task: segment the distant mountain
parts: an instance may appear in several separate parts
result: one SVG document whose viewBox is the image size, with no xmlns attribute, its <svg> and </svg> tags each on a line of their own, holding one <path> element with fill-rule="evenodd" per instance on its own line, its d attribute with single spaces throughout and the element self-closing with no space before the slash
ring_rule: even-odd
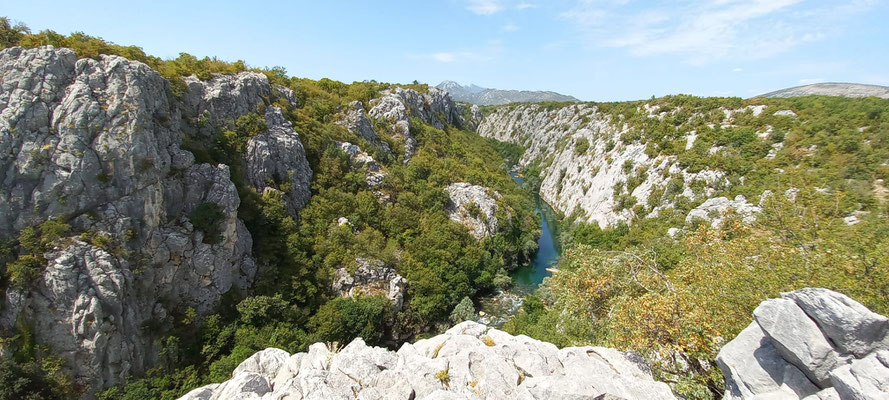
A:
<svg viewBox="0 0 889 400">
<path fill-rule="evenodd" d="M 868 97 L 873 96 L 883 98 L 889 98 L 889 87 L 873 85 L 848 83 L 819 83 L 814 84 L 788 88 L 764 94 L 756 97 L 782 98 L 815 95 L 837 96 L 844 97 Z"/>
<path fill-rule="evenodd" d="M 518 102 L 573 101 L 579 101 L 578 98 L 549 91 L 530 91 L 504 90 L 485 88 L 472 84 L 465 86 L 453 81 L 445 81 L 436 86 L 438 88 L 447 91 L 454 100 L 466 102 L 479 105 L 497 105 Z"/>
</svg>

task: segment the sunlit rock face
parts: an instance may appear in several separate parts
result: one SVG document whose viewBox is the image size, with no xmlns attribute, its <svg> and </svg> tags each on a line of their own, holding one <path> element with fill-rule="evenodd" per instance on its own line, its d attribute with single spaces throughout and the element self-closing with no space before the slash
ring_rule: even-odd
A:
<svg viewBox="0 0 889 400">
<path fill-rule="evenodd" d="M 638 355 L 600 347 L 575 347 L 559 349 L 554 345 L 522 336 L 514 336 L 468 320 L 452 328 L 443 334 L 411 344 L 404 344 L 397 352 L 368 346 L 359 338 L 341 349 L 332 349 L 321 343 L 313 344 L 306 353 L 289 354 L 281 349 L 266 349 L 245 360 L 234 372 L 231 380 L 195 389 L 181 399 L 402 399 L 603 399 L 610 398 L 633 399 L 675 399 L 667 384 L 654 381 L 645 361 Z"/>
<path fill-rule="evenodd" d="M 42 276 L 24 288 L 8 288 L 0 315 L 0 330 L 12 331 L 30 325 L 36 342 L 46 346 L 65 361 L 76 383 L 86 386 L 88 393 L 124 382 L 126 376 L 143 372 L 155 364 L 159 345 L 154 339 L 172 326 L 173 315 L 192 309 L 200 316 L 213 311 L 226 291 L 248 289 L 256 275 L 251 236 L 237 214 L 241 202 L 227 166 L 197 163 L 192 153 L 181 148 L 185 134 L 206 135 L 246 114 L 259 111 L 264 96 L 287 95 L 279 89 L 272 91 L 264 74 L 217 75 L 208 82 L 186 77 L 187 89 L 180 99 L 172 95 L 168 81 L 144 64 L 116 56 L 102 56 L 98 59 L 78 59 L 72 50 L 47 46 L 35 49 L 11 48 L 0 51 L 0 200 L 0 237 L 16 237 L 21 230 L 55 218 L 71 225 L 71 237 L 60 240 L 44 257 L 48 262 Z M 289 183 L 285 201 L 293 215 L 308 201 L 311 174 L 300 139 L 276 107 L 268 107 L 264 116 L 269 130 L 253 138 L 245 161 L 253 185 L 260 191 L 267 182 Z M 218 237 L 210 237 L 191 223 L 192 212 L 209 202 L 217 212 Z"/>
<path fill-rule="evenodd" d="M 798 399 L 885 399 L 889 384 L 889 319 L 873 312 L 845 295 L 825 289 L 808 288 L 783 294 L 781 298 L 768 300 L 755 309 L 753 322 L 719 352 L 717 362 L 726 379 L 725 399 L 756 399 L 765 398 Z"/>
</svg>

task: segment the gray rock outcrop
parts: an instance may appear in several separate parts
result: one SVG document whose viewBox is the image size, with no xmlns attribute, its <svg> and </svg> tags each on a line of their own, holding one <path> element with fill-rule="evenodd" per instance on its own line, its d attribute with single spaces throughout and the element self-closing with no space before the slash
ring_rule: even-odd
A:
<svg viewBox="0 0 889 400">
<path fill-rule="evenodd" d="M 161 344 L 155 338 L 172 326 L 174 316 L 191 308 L 200 316 L 213 311 L 226 291 L 248 289 L 256 273 L 251 236 L 237 214 L 241 202 L 227 166 L 196 163 L 193 154 L 180 148 L 185 133 L 208 134 L 247 113 L 254 112 L 271 90 L 265 75 L 253 73 L 217 76 L 205 83 L 193 77 L 186 79 L 188 89 L 180 101 L 172 100 L 168 81 L 144 64 L 116 56 L 102 56 L 98 59 L 78 59 L 70 49 L 47 46 L 35 49 L 9 48 L 0 52 L 0 237 L 14 237 L 23 229 L 55 218 L 69 223 L 73 235 L 60 241 L 43 257 L 48 261 L 43 276 L 21 289 L 8 288 L 0 315 L 0 331 L 11 332 L 22 322 L 34 327 L 34 338 L 64 360 L 77 384 L 86 386 L 88 393 L 123 382 L 127 375 L 142 373 L 154 364 Z M 291 197 L 296 208 L 308 199 L 308 180 L 312 177 L 298 138 L 272 106 L 267 117 L 269 129 L 251 144 L 258 155 L 248 163 L 257 186 L 281 175 L 294 180 Z M 190 214 L 206 203 L 215 204 L 219 215 L 214 238 L 192 225 Z M 92 242 L 89 236 L 108 238 Z"/>
<path fill-rule="evenodd" d="M 233 120 L 248 113 L 257 112 L 259 105 L 263 104 L 263 97 L 268 98 L 272 92 L 268 79 L 265 75 L 255 72 L 243 72 L 238 74 L 226 75 L 217 75 L 207 81 L 201 81 L 195 76 L 185 77 L 188 89 L 183 98 L 185 117 L 196 121 L 197 128 L 202 132 L 208 135 L 214 133 L 213 129 L 224 126 Z"/>
<path fill-rule="evenodd" d="M 415 90 L 396 87 L 382 91 L 382 97 L 372 100 L 370 104 L 372 108 L 367 112 L 369 116 L 387 121 L 393 134 L 405 142 L 405 163 L 417 151 L 417 143 L 410 131 L 410 117 L 416 118 L 438 129 L 444 129 L 446 124 L 462 128 L 464 122 L 458 107 L 445 91 L 431 87 L 427 93 L 421 94 Z"/>
<path fill-rule="evenodd" d="M 311 196 L 309 187 L 312 176 L 312 171 L 306 158 L 305 151 L 298 135 L 292 128 L 292 124 L 285 119 L 278 107 L 268 107 L 265 116 L 266 123 L 268 130 L 250 139 L 247 144 L 246 161 L 247 177 L 251 185 L 261 192 L 272 184 L 275 189 L 283 186 L 289 189 L 284 194 L 285 204 L 291 216 L 296 216 L 299 210 L 307 204 Z"/>
<path fill-rule="evenodd" d="M 479 240 L 492 236 L 497 233 L 500 223 L 496 215 L 498 208 L 497 202 L 501 197 L 499 193 L 484 187 L 463 182 L 450 184 L 446 189 L 450 200 L 446 208 L 450 219 L 467 227 L 473 237 Z"/>
<path fill-rule="evenodd" d="M 379 189 L 382 185 L 383 180 L 387 175 L 385 168 L 374 160 L 374 158 L 365 152 L 358 146 L 348 142 L 337 142 L 338 147 L 349 156 L 349 163 L 351 168 L 358 169 L 365 168 L 365 181 L 371 189 Z"/>
<path fill-rule="evenodd" d="M 380 399 L 426 400 L 433 399 L 599 399 L 609 398 L 632 399 L 675 399 L 667 384 L 654 381 L 644 360 L 637 355 L 599 347 L 572 347 L 559 350 L 555 345 L 522 336 L 515 336 L 468 321 L 455 326 L 443 334 L 411 344 L 405 344 L 396 352 L 368 346 L 358 338 L 341 350 L 335 352 L 320 342 L 310 346 L 308 352 L 290 355 L 278 349 L 266 349 L 245 360 L 237 369 L 229 381 L 196 389 L 184 396 L 182 400 L 211 399 Z"/>
<path fill-rule="evenodd" d="M 862 305 L 846 296 L 829 290 L 809 288 L 783 294 L 781 298 L 764 301 L 754 312 L 754 321 L 719 352 L 717 362 L 726 379 L 725 399 L 889 399 L 889 319 L 872 312 Z"/>
<path fill-rule="evenodd" d="M 388 267 L 380 260 L 371 260 L 363 258 L 356 258 L 357 269 L 353 275 L 345 268 L 338 268 L 335 273 L 335 277 L 331 287 L 334 292 L 346 297 L 352 297 L 356 295 L 384 295 L 392 302 L 393 308 L 396 312 L 402 310 L 407 284 L 407 280 L 396 272 L 394 268 Z"/>
<path fill-rule="evenodd" d="M 757 215 L 762 211 L 761 207 L 747 203 L 746 198 L 739 194 L 733 201 L 725 197 L 719 197 L 707 199 L 704 203 L 689 211 L 686 217 L 686 222 L 691 222 L 697 219 L 710 223 L 714 228 L 720 226 L 725 217 L 726 212 L 730 210 L 736 214 L 746 223 L 751 223 L 755 220 Z"/>
<path fill-rule="evenodd" d="M 388 144 L 380 139 L 379 135 L 374 129 L 373 124 L 364 112 L 364 106 L 359 100 L 351 102 L 341 118 L 336 123 L 345 127 L 351 132 L 364 139 L 371 145 L 375 147 L 382 152 L 387 155 L 391 154 L 391 150 Z"/>
</svg>

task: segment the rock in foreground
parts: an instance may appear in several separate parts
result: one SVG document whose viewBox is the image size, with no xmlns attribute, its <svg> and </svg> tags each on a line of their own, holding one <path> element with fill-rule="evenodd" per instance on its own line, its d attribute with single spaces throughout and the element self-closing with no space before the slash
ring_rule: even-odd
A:
<svg viewBox="0 0 889 400">
<path fill-rule="evenodd" d="M 829 290 L 809 288 L 783 294 L 781 298 L 764 301 L 754 312 L 754 321 L 720 351 L 717 361 L 726 378 L 726 399 L 889 399 L 889 319 L 872 312 L 862 305 L 846 296 Z"/>
<path fill-rule="evenodd" d="M 396 352 L 365 345 L 361 339 L 357 339 L 338 352 L 332 352 L 322 343 L 313 344 L 307 353 L 289 354 L 281 349 L 267 349 L 251 356 L 238 367 L 229 381 L 195 389 L 181 399 L 417 399 L 589 399 L 612 398 L 635 399 L 675 399 L 667 384 L 654 381 L 643 359 L 637 355 L 599 347 L 576 347 L 559 349 L 554 345 L 522 336 L 513 336 L 474 322 L 464 322 L 436 337 L 404 345 Z"/>
</svg>

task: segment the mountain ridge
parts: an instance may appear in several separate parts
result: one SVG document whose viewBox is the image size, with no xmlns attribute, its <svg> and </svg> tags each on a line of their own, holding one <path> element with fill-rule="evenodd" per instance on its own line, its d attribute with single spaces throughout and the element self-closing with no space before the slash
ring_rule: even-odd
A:
<svg viewBox="0 0 889 400">
<path fill-rule="evenodd" d="M 447 91 L 456 101 L 462 101 L 478 105 L 499 105 L 511 103 L 538 102 L 552 101 L 563 102 L 568 101 L 579 102 L 580 100 L 572 96 L 566 95 L 551 91 L 506 90 L 489 88 L 485 88 L 472 84 L 464 86 L 454 81 L 446 80 L 437 85 L 436 88 Z"/>
<path fill-rule="evenodd" d="M 868 97 L 872 96 L 886 99 L 889 98 L 889 87 L 876 85 L 838 82 L 826 82 L 821 83 L 791 87 L 777 90 L 756 96 L 754 97 L 777 98 L 782 98 L 815 95 L 837 96 L 844 97 Z"/>
</svg>

